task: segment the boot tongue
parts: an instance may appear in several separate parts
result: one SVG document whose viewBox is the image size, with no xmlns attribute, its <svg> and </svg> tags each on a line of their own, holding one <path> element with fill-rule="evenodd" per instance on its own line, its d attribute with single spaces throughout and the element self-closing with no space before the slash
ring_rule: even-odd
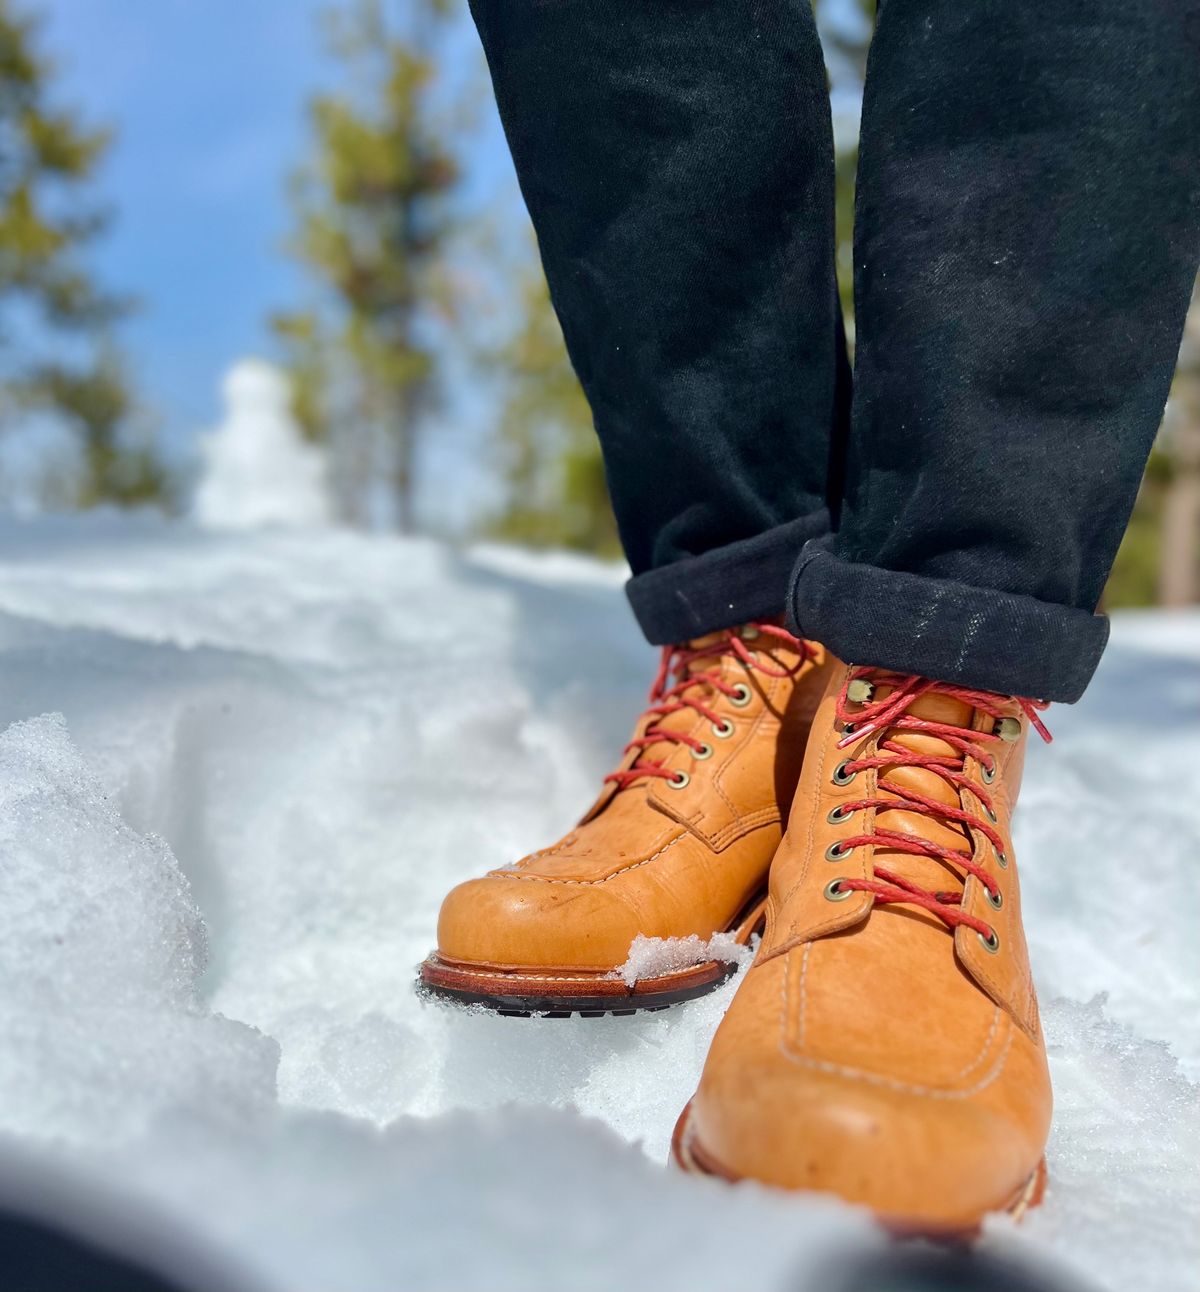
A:
<svg viewBox="0 0 1200 1292">
<path fill-rule="evenodd" d="M 962 825 L 905 807 L 905 801 L 894 789 L 905 789 L 952 808 L 961 806 L 958 791 L 935 771 L 918 765 L 881 768 L 877 779 L 879 799 L 896 801 L 897 807 L 876 809 L 876 829 L 923 839 L 969 856 L 973 847 L 969 832 Z M 931 857 L 877 847 L 876 858 L 882 865 L 932 890 L 960 890 L 963 875 L 950 863 Z M 907 709 L 908 716 L 962 729 L 969 734 L 976 714 L 973 707 L 942 693 L 918 697 Z M 935 735 L 889 727 L 879 736 L 880 756 L 887 756 L 886 743 L 923 756 L 953 759 L 956 766 L 963 756 L 952 745 Z M 886 698 L 887 690 L 880 687 L 879 698 Z"/>
</svg>

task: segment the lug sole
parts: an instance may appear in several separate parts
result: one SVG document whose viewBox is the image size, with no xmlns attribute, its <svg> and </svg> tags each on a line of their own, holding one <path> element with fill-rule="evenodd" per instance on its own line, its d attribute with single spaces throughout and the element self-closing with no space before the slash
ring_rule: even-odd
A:
<svg viewBox="0 0 1200 1292">
<path fill-rule="evenodd" d="M 675 1166 L 686 1172 L 736 1183 L 746 1178 L 724 1167 L 706 1153 L 689 1126 L 691 1105 L 690 1100 L 681 1113 L 674 1130 L 671 1143 L 671 1158 Z M 924 1239 L 952 1243 L 970 1242 L 979 1236 L 984 1216 L 960 1225 L 941 1225 L 916 1218 L 876 1213 L 876 1220 L 895 1237 Z M 984 1214 L 1006 1213 L 1018 1224 L 1029 1210 L 1042 1203 L 1048 1178 L 1044 1156 L 1026 1182 L 1009 1199 Z"/>
<path fill-rule="evenodd" d="M 507 1017 L 629 1016 L 641 1012 L 655 1012 L 704 996 L 726 982 L 736 972 L 737 965 L 715 960 L 627 984 L 611 970 L 501 969 L 452 961 L 433 951 L 421 965 L 416 988 L 422 996 L 463 1006 L 481 1007 Z M 739 914 L 725 931 L 735 933 L 736 941 L 744 946 L 754 933 L 761 933 L 765 918 L 766 895 L 760 892 Z"/>
</svg>

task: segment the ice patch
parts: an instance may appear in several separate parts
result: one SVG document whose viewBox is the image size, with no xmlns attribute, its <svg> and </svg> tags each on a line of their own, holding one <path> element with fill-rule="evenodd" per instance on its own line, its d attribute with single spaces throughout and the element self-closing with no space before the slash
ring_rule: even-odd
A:
<svg viewBox="0 0 1200 1292">
<path fill-rule="evenodd" d="M 732 932 L 720 932 L 705 940 L 694 934 L 684 938 L 662 938 L 639 935 L 634 939 L 626 962 L 610 976 L 621 978 L 630 988 L 639 981 L 685 969 L 714 960 L 745 967 L 753 958 L 753 949 L 739 942 Z"/>
</svg>

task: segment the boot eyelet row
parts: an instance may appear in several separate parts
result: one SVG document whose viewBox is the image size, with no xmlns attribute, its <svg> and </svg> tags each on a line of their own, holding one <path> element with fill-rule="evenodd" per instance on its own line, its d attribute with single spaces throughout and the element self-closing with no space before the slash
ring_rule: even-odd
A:
<svg viewBox="0 0 1200 1292">
<path fill-rule="evenodd" d="M 671 788 L 678 790 L 685 788 L 690 783 L 690 775 L 685 771 L 679 769 L 671 778 L 667 779 L 666 784 Z"/>
<path fill-rule="evenodd" d="M 846 770 L 851 760 L 843 760 L 834 770 L 832 774 L 832 783 L 840 787 L 848 786 L 857 776 L 857 772 L 849 772 Z"/>
<path fill-rule="evenodd" d="M 1006 869 L 1008 866 L 1008 859 L 1006 853 L 1001 850 L 993 848 L 993 851 L 997 862 L 1001 868 Z"/>
<path fill-rule="evenodd" d="M 703 741 L 699 747 L 691 750 L 693 759 L 699 761 L 706 760 L 711 757 L 714 751 L 713 746 Z"/>
<path fill-rule="evenodd" d="M 734 694 L 728 697 L 731 704 L 740 708 L 747 706 L 751 701 L 753 693 L 750 687 L 743 683 L 738 683 L 734 689 Z"/>
<path fill-rule="evenodd" d="M 995 761 L 989 766 L 985 764 L 981 766 L 981 779 L 984 784 L 990 785 L 995 782 L 998 772 Z"/>
<path fill-rule="evenodd" d="M 991 907 L 995 910 L 1000 910 L 1004 904 L 1004 899 L 1001 891 L 998 889 L 993 893 L 985 889 L 985 897 Z"/>
<path fill-rule="evenodd" d="M 855 890 L 842 886 L 844 881 L 841 877 L 831 881 L 825 886 L 824 895 L 827 900 L 836 902 L 846 900 Z"/>
<path fill-rule="evenodd" d="M 836 825 L 841 824 L 848 820 L 853 814 L 854 809 L 841 806 L 836 806 L 828 813 L 827 818 L 828 823 Z"/>
<path fill-rule="evenodd" d="M 727 719 L 724 719 L 720 722 L 712 725 L 712 733 L 719 739 L 728 739 L 733 736 L 735 729 L 735 724 Z"/>
<path fill-rule="evenodd" d="M 982 947 L 990 954 L 997 954 L 1000 949 L 1000 939 L 998 934 L 993 928 L 989 937 L 977 932 L 977 937 Z"/>
<path fill-rule="evenodd" d="M 840 842 L 836 842 L 828 847 L 825 853 L 825 857 L 828 861 L 835 862 L 839 862 L 844 860 L 851 855 L 854 850 L 852 846 L 845 845 Z"/>
</svg>

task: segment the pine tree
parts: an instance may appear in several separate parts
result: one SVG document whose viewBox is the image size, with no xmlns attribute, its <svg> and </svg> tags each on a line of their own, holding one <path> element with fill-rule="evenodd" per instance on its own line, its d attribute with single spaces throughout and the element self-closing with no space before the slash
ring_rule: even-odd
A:
<svg viewBox="0 0 1200 1292">
<path fill-rule="evenodd" d="M 621 550 L 589 407 L 569 361 L 542 272 L 529 272 L 521 292 L 521 326 L 497 357 L 506 382 L 507 396 L 498 431 L 498 443 L 506 504 L 488 527 L 493 536 L 537 546 L 562 546 L 613 556 Z"/>
<path fill-rule="evenodd" d="M 89 185 L 109 142 L 108 132 L 90 129 L 51 101 L 52 63 L 39 51 L 37 21 L 10 0 L 0 0 L 0 428 L 32 413 L 66 423 L 80 445 L 78 477 L 68 500 L 80 506 L 107 500 L 123 504 L 165 500 L 169 490 L 168 476 L 148 441 L 130 444 L 137 418 L 136 404 L 112 337 L 112 328 L 127 310 L 129 303 L 100 288 L 87 270 L 81 255 L 106 226 L 106 216 L 89 198 Z"/>
<path fill-rule="evenodd" d="M 438 122 L 436 61 L 450 8 L 441 0 L 408 0 L 402 20 L 392 21 L 380 0 L 354 0 L 349 9 L 330 11 L 331 49 L 346 74 L 347 90 L 315 97 L 310 109 L 315 159 L 294 178 L 294 197 L 299 226 L 291 248 L 319 284 L 320 298 L 314 308 L 278 315 L 274 321 L 294 387 L 297 419 L 310 438 L 330 444 L 344 509 L 351 519 L 369 520 L 381 481 L 388 487 L 394 519 L 401 531 L 413 528 L 417 441 L 422 421 L 438 401 L 438 350 L 431 336 L 436 315 L 448 308 L 444 253 L 455 229 L 449 201 L 459 179 L 459 168 Z"/>
</svg>

